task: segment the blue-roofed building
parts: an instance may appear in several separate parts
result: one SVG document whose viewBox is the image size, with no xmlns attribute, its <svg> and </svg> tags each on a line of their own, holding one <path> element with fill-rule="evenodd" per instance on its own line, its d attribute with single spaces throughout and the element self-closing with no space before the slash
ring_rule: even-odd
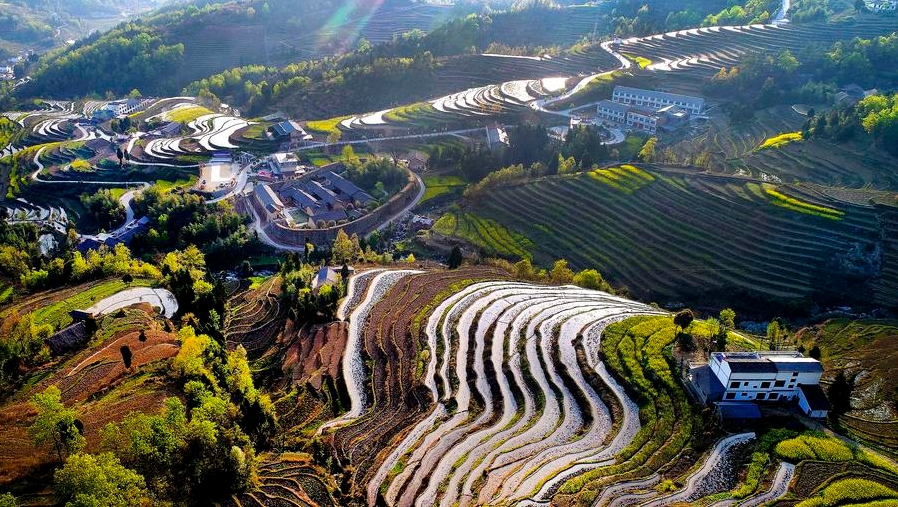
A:
<svg viewBox="0 0 898 507">
<path fill-rule="evenodd" d="M 761 412 L 757 404 L 749 402 L 745 403 L 735 402 L 721 402 L 716 405 L 716 412 L 721 418 L 732 421 L 741 421 L 756 420 L 761 418 Z"/>
</svg>

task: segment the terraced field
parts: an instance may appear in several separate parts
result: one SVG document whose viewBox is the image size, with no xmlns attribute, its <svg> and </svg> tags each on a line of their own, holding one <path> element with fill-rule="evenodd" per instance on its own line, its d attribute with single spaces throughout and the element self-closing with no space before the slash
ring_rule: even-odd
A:
<svg viewBox="0 0 898 507">
<path fill-rule="evenodd" d="M 600 292 L 569 286 L 543 286 L 507 280 L 502 272 L 467 268 L 450 272 L 370 271 L 352 278 L 340 315 L 348 319 L 349 340 L 344 357 L 344 375 L 353 407 L 320 431 L 331 437 L 341 463 L 351 463 L 353 497 L 363 497 L 368 505 L 412 506 L 495 505 L 669 505 L 724 494 L 738 482 L 737 451 L 754 439 L 754 434 L 740 434 L 704 445 L 693 440 L 702 424 L 665 357 L 677 331 L 670 316 L 652 307 Z M 768 489 L 758 490 L 758 502 L 779 497 L 786 475 Z M 665 494 L 653 487 L 662 477 L 677 478 L 683 486 Z"/>
<path fill-rule="evenodd" d="M 729 67 L 739 62 L 741 57 L 751 52 L 769 51 L 778 53 L 786 49 L 798 52 L 809 45 L 816 44 L 828 46 L 839 40 L 857 37 L 868 38 L 886 34 L 898 28 L 898 21 L 894 17 L 867 15 L 848 22 L 735 26 L 697 28 L 639 38 L 630 38 L 622 41 L 620 52 L 650 60 L 649 70 L 674 71 L 688 70 L 693 77 L 698 79 L 716 72 L 723 66 Z"/>
<path fill-rule="evenodd" d="M 493 189 L 490 199 L 469 203 L 468 212 L 494 221 L 512 234 L 528 238 L 533 261 L 548 266 L 556 258 L 567 258 L 576 268 L 598 268 L 612 283 L 629 288 L 631 293 L 647 299 L 691 297 L 735 291 L 755 296 L 790 299 L 806 297 L 821 288 L 823 270 L 837 270 L 837 261 L 860 245 L 880 245 L 885 249 L 882 267 L 869 283 L 878 288 L 877 301 L 887 303 L 895 283 L 891 240 L 881 241 L 883 211 L 836 201 L 812 186 L 777 186 L 775 191 L 795 199 L 802 206 L 788 206 L 767 192 L 761 184 L 743 179 L 691 174 L 680 171 L 650 171 L 651 181 L 631 175 L 632 183 L 609 183 L 585 174 L 568 177 L 555 177 Z M 817 207 L 833 210 L 822 216 L 815 215 Z"/>
</svg>

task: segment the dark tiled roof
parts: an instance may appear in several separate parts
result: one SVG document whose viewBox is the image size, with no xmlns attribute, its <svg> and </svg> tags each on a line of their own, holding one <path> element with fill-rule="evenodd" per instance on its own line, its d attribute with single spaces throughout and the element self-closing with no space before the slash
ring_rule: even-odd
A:
<svg viewBox="0 0 898 507">
<path fill-rule="evenodd" d="M 727 361 L 733 373 L 777 373 L 778 370 L 776 364 L 765 359 L 740 359 L 728 358 Z"/>
<path fill-rule="evenodd" d="M 829 403 L 821 387 L 817 384 L 799 384 L 799 388 L 807 401 L 809 406 L 812 411 L 825 410 L 829 410 Z"/>
</svg>

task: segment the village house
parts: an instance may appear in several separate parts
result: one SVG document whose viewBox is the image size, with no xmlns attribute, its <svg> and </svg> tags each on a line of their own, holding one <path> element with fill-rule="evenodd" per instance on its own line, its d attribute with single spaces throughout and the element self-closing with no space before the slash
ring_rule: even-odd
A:
<svg viewBox="0 0 898 507">
<path fill-rule="evenodd" d="M 816 359 L 805 357 L 800 353 L 792 351 L 764 351 L 760 352 L 715 352 L 711 354 L 708 365 L 691 369 L 690 374 L 692 386 L 704 402 L 719 403 L 748 403 L 778 401 L 796 402 L 804 414 L 816 418 L 825 417 L 830 409 L 819 383 L 823 370 L 821 363 Z"/>
<path fill-rule="evenodd" d="M 268 164 L 273 174 L 279 174 L 286 178 L 302 175 L 306 172 L 305 167 L 300 165 L 299 160 L 295 153 L 289 152 L 273 153 L 268 160 Z"/>
</svg>

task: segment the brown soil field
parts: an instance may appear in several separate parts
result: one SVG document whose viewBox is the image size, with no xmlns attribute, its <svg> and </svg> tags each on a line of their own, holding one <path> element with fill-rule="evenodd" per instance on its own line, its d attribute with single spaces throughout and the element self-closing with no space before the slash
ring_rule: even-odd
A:
<svg viewBox="0 0 898 507">
<path fill-rule="evenodd" d="M 369 398 L 372 406 L 363 416 L 351 424 L 336 431 L 333 436 L 333 443 L 338 456 L 349 461 L 355 469 L 353 476 L 353 493 L 360 493 L 380 463 L 406 432 L 426 414 L 433 401 L 429 392 L 415 373 L 422 336 L 412 336 L 411 327 L 418 314 L 441 294 L 445 297 L 451 285 L 463 282 L 508 278 L 508 273 L 494 268 L 475 267 L 450 271 L 432 271 L 402 278 L 371 310 L 363 337 L 363 356 L 370 370 Z"/>
</svg>

